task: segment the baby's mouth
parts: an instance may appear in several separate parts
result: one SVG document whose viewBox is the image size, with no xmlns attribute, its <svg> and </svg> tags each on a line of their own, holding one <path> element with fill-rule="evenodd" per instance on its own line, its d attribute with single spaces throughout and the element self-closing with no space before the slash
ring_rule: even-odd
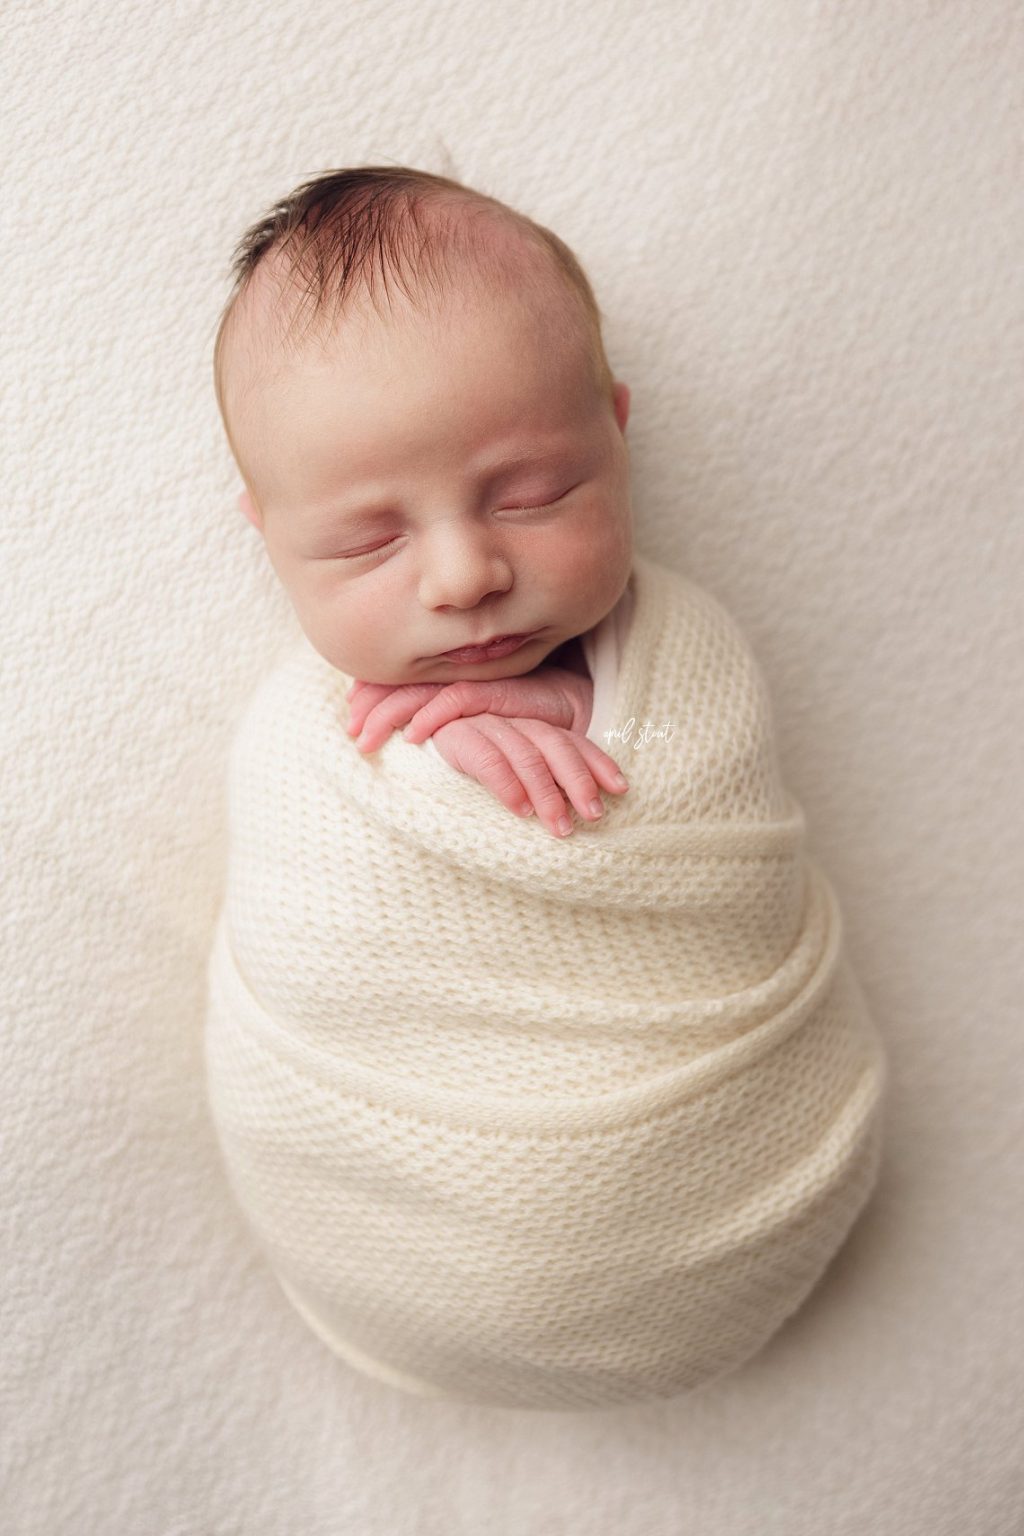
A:
<svg viewBox="0 0 1024 1536">
<path fill-rule="evenodd" d="M 509 635 L 496 638 L 486 645 L 463 647 L 442 653 L 438 659 L 446 659 L 456 662 L 470 662 L 497 659 L 513 652 L 534 636 L 537 632 Z"/>
</svg>

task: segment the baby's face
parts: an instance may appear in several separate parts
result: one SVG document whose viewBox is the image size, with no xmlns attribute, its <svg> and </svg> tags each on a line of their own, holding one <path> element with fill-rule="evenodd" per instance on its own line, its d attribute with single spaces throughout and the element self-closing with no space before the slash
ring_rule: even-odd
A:
<svg viewBox="0 0 1024 1536">
<path fill-rule="evenodd" d="M 618 383 L 614 403 L 598 395 L 582 347 L 555 346 L 541 318 L 500 305 L 453 302 L 442 323 L 401 306 L 385 321 L 371 309 L 345 315 L 342 332 L 324 348 L 311 346 L 276 376 L 263 379 L 232 415 L 234 437 L 250 478 L 243 508 L 263 534 L 271 563 L 286 589 L 306 637 L 328 662 L 354 678 L 390 684 L 500 678 L 530 672 L 561 644 L 593 627 L 614 605 L 628 580 L 632 561 L 632 517 L 625 429 L 630 392 Z M 503 636 L 524 634 L 531 638 L 506 656 L 459 660 L 443 653 Z"/>
</svg>

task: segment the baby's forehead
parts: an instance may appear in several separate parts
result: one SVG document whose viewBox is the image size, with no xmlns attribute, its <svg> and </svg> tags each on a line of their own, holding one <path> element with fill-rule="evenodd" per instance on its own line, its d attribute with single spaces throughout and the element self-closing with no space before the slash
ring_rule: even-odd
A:
<svg viewBox="0 0 1024 1536">
<path fill-rule="evenodd" d="M 260 381 L 277 372 L 295 349 L 295 327 L 301 313 L 301 301 L 286 272 L 279 270 L 281 264 L 268 256 L 254 272 L 249 282 L 236 299 L 224 327 L 221 364 L 225 392 L 240 396 L 248 393 Z"/>
<path fill-rule="evenodd" d="M 498 272 L 469 261 L 458 262 L 441 285 L 432 285 L 427 274 L 407 268 L 400 278 L 361 277 L 339 297 L 325 285 L 318 296 L 279 251 L 268 253 L 237 300 L 225 329 L 222 371 L 236 398 L 299 362 L 332 352 L 344 342 L 354 352 L 366 345 L 375 348 L 396 333 L 413 331 L 442 345 L 455 313 L 486 319 L 505 312 L 543 331 L 550 350 L 563 336 L 567 347 L 582 338 L 584 328 L 562 275 L 554 272 L 542 253 L 525 241 L 503 239 Z"/>
</svg>

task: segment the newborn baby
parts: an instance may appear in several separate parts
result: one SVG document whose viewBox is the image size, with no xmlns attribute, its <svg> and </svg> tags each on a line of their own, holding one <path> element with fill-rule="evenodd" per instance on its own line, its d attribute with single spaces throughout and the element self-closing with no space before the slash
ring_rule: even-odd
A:
<svg viewBox="0 0 1024 1536">
<path fill-rule="evenodd" d="M 766 687 L 741 631 L 709 593 L 633 551 L 627 440 L 629 389 L 610 372 L 588 279 L 560 239 L 495 201 L 425 172 L 373 167 L 328 174 L 298 190 L 243 239 L 215 353 L 218 402 L 246 490 L 240 498 L 296 611 L 303 636 L 253 694 L 231 749 L 228 884 L 211 957 L 205 1046 L 211 1109 L 233 1190 L 291 1303 L 331 1349 L 364 1372 L 413 1393 L 502 1406 L 587 1409 L 674 1395 L 734 1369 L 763 1345 L 816 1284 L 867 1199 L 878 1172 L 882 1047 L 842 950 L 840 914 L 830 884 L 803 851 L 804 817 L 779 780 Z M 629 791 L 614 759 L 597 742 L 632 743 Z"/>
</svg>

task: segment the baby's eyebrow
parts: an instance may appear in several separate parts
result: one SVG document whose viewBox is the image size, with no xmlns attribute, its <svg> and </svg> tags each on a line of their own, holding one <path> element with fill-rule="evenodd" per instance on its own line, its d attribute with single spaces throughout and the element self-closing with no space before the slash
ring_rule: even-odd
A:
<svg viewBox="0 0 1024 1536">
<path fill-rule="evenodd" d="M 551 446 L 522 452 L 506 454 L 488 464 L 482 471 L 483 478 L 493 479 L 521 468 L 538 464 L 544 464 L 565 457 L 570 450 L 567 446 Z"/>
</svg>

